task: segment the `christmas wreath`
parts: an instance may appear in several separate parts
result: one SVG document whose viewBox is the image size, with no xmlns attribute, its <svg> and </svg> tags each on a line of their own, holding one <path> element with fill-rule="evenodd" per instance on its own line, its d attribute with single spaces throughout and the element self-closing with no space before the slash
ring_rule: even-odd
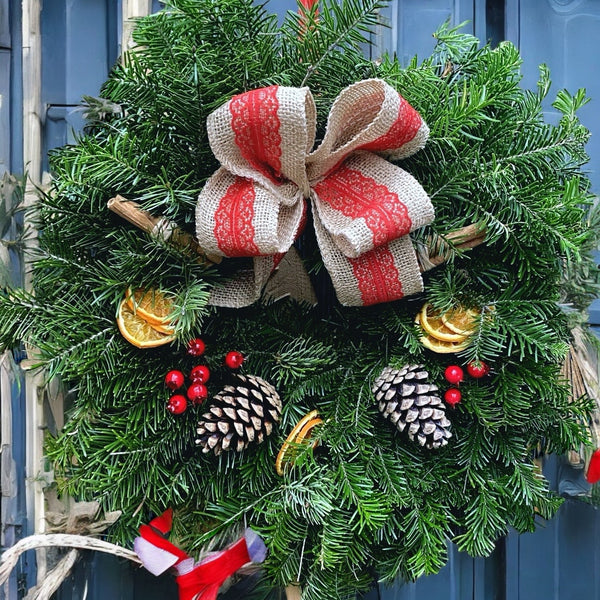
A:
<svg viewBox="0 0 600 600">
<path fill-rule="evenodd" d="M 254 530 L 228 547 L 232 563 L 221 567 L 223 578 L 249 560 L 261 561 L 265 583 L 275 588 L 300 583 L 303 599 L 352 598 L 377 578 L 386 582 L 437 572 L 446 562 L 448 540 L 475 556 L 487 556 L 510 527 L 524 533 L 555 513 L 561 502 L 533 461 L 536 451 L 563 453 L 586 442 L 590 399 L 571 397 L 569 384 L 560 374 L 577 317 L 596 291 L 590 253 L 598 238 L 588 180 L 582 172 L 588 133 L 575 116 L 586 95 L 561 91 L 553 105 L 561 116 L 556 126 L 545 123 L 541 111 L 551 81 L 542 67 L 537 92 L 520 89 L 520 53 L 508 42 L 492 48 L 446 25 L 439 29 L 433 56 L 402 67 L 394 56 L 369 61 L 362 52 L 382 6 L 379 0 L 327 0 L 287 15 L 283 22 L 250 0 L 168 0 L 163 11 L 137 21 L 135 47 L 123 56 L 96 99 L 88 99 L 87 129 L 75 144 L 51 152 L 52 183 L 32 211 L 40 242 L 32 258 L 33 292 L 7 288 L 0 297 L 0 338 L 5 349 L 24 340 L 33 361 L 63 383 L 70 399 L 68 422 L 46 445 L 61 491 L 123 513 L 111 529 L 112 540 L 135 547 L 143 561 L 155 549 L 179 569 L 181 597 L 215 597 L 219 585 L 191 574 L 208 544 L 221 545 L 241 523 Z M 165 541 L 172 526 L 176 543 Z"/>
</svg>

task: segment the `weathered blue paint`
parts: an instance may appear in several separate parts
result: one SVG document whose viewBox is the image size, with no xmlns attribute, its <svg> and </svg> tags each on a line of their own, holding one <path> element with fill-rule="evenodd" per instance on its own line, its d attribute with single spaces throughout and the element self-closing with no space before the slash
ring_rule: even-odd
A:
<svg viewBox="0 0 600 600">
<path fill-rule="evenodd" d="M 600 98 L 600 55 L 596 47 L 600 34 L 600 3 L 596 0 L 512 0 L 508 2 L 506 38 L 519 46 L 523 56 L 523 86 L 534 89 L 538 76 L 538 65 L 543 63 L 548 65 L 553 83 L 547 107 L 551 118 L 555 118 L 554 111 L 549 105 L 558 90 L 565 88 L 572 92 L 583 87 L 595 101 L 582 108 L 579 114 L 584 124 L 593 131 L 600 130 L 600 122 L 597 103 Z M 587 147 L 590 158 L 590 173 L 596 193 L 600 192 L 600 136 L 592 136 Z"/>
<path fill-rule="evenodd" d="M 23 173 L 24 169 L 23 160 L 23 136 L 22 113 L 22 67 L 21 54 L 18 50 L 22 44 L 21 21 L 21 0 L 8 0 L 8 6 L 10 30 L 11 51 L 10 66 L 10 93 L 7 101 L 10 113 L 10 132 L 6 134 L 10 141 L 9 170 L 14 173 Z"/>
<path fill-rule="evenodd" d="M 11 47 L 10 22 L 9 13 L 9 0 L 0 0 L 0 48 L 10 49 Z M 2 74 L 1 70 L 0 74 Z"/>
<path fill-rule="evenodd" d="M 600 579 L 597 567 L 600 560 L 600 513 L 596 508 L 579 500 L 567 499 L 554 520 L 546 522 L 542 520 L 536 533 L 518 535 L 513 532 L 506 539 L 506 561 L 505 566 L 506 600 L 600 600 Z M 553 485 L 558 487 L 565 476 L 564 459 L 553 456 L 545 460 L 544 471 Z"/>
<path fill-rule="evenodd" d="M 97 91 L 105 80 L 109 66 L 108 37 L 109 12 L 114 9 L 114 3 L 106 0 L 88 0 L 66 3 L 58 1 L 42 3 L 42 57 L 52 57 L 52 60 L 43 60 L 42 80 L 44 101 L 50 104 L 65 104 L 78 105 L 83 94 Z"/>
<path fill-rule="evenodd" d="M 83 122 L 80 106 L 84 95 L 97 96 L 104 81 L 117 58 L 118 48 L 118 28 L 121 4 L 110 0 L 89 0 L 74 2 L 56 1 L 44 2 L 41 17 L 42 41 L 42 102 L 45 109 L 44 128 L 44 147 L 45 153 L 52 148 L 74 142 L 74 133 L 81 130 Z M 43 166 L 47 170 L 47 161 L 45 156 Z"/>
<path fill-rule="evenodd" d="M 466 30 L 485 39 L 487 35 L 485 27 L 485 4 L 483 0 L 428 0 L 424 2 L 420 0 L 400 0 L 391 4 L 387 10 L 391 10 L 391 22 L 393 46 L 389 48 L 395 52 L 403 64 L 407 64 L 416 54 L 419 59 L 424 59 L 430 55 L 435 45 L 435 40 L 431 34 L 448 19 L 454 26 L 468 20 Z"/>
<path fill-rule="evenodd" d="M 15 542 L 25 536 L 33 533 L 31 524 L 27 519 L 26 513 L 25 478 L 25 411 L 24 380 L 21 375 L 16 374 L 11 386 L 12 432 L 13 436 L 12 457 L 13 466 L 15 470 L 16 488 L 14 496 L 2 499 L 9 505 L 2 527 L 4 531 L 6 547 L 12 546 Z M 28 552 L 23 556 L 13 574 L 10 588 L 12 594 L 35 584 L 35 575 L 36 569 L 34 552 Z M 14 600 L 22 596 L 15 595 L 4 598 L 0 589 L 0 600 Z"/>
<path fill-rule="evenodd" d="M 23 171 L 22 154 L 21 83 L 21 66 L 19 49 L 21 44 L 21 9 L 19 0 L 0 0 L 0 176 L 6 171 Z M 11 484 L 1 491 L 2 519 L 1 525 L 5 547 L 11 546 L 25 535 L 32 533 L 26 514 L 25 483 L 25 402 L 23 376 L 16 368 L 11 375 L 10 414 L 12 437 L 12 444 L 7 444 L 8 440 L 0 440 L 2 447 L 1 463 L 3 471 L 10 473 Z M 26 553 L 10 576 L 5 597 L 4 590 L 0 588 L 0 600 L 15 600 L 22 597 L 22 591 L 35 583 L 35 562 L 33 552 Z M 19 255 L 12 247 L 9 251 L 11 276 L 15 285 L 21 285 L 23 269 Z M 16 232 L 14 224 L 7 233 L 7 239 L 15 239 Z M 9 416 L 1 414 L 0 418 L 5 419 Z"/>
<path fill-rule="evenodd" d="M 376 49 L 386 48 L 398 55 L 405 65 L 416 53 L 420 59 L 429 55 L 435 42 L 430 34 L 448 17 L 454 25 L 469 19 L 466 29 L 483 40 L 507 38 L 519 45 L 523 55 L 524 86 L 535 88 L 538 62 L 549 63 L 556 89 L 586 86 L 590 94 L 600 98 L 600 55 L 590 46 L 600 35 L 600 3 L 595 0 L 466 0 L 396 0 L 382 11 L 382 20 L 390 26 L 374 39 Z M 595 568 L 600 558 L 600 515 L 593 507 L 569 499 L 560 510 L 558 517 L 533 534 L 509 534 L 489 559 L 474 559 L 449 546 L 449 563 L 438 575 L 422 578 L 414 583 L 401 582 L 369 591 L 364 600 L 600 600 L 600 581 Z M 122 3 L 112 0 L 48 0 L 43 3 L 42 26 L 44 50 L 43 91 L 46 107 L 44 136 L 46 149 L 72 141 L 70 130 L 80 128 L 79 113 L 73 112 L 84 94 L 95 95 L 117 57 Z M 58 600 L 79 600 L 86 594 L 87 600 L 156 600 L 176 597 L 176 588 L 171 576 L 158 578 L 111 557 L 87 554 L 57 595 Z M 3 159 L 14 172 L 22 171 L 21 106 L 19 53 L 10 50 L 21 46 L 20 0 L 0 0 L 0 95 L 10 91 L 10 103 L 0 105 L 0 171 Z M 568 495 L 587 490 L 579 474 L 553 458 L 545 468 L 557 489 Z M 16 539 L 27 531 L 23 490 L 24 443 L 16 446 L 13 458 L 21 471 L 18 498 L 14 503 L 14 522 L 10 533 Z M 23 397 L 15 385 L 13 392 L 13 425 L 16 436 L 24 442 Z M 592 138 L 590 149 L 595 190 L 600 182 L 600 142 Z M 599 114 L 593 104 L 581 112 L 585 123 L 593 130 L 600 130 Z M 35 571 L 29 555 L 11 580 L 16 599 L 17 579 L 26 572 L 31 580 Z M 268 7 L 282 16 L 287 10 L 296 10 L 296 0 L 272 0 Z M 159 0 L 152 0 L 155 11 L 160 7 Z M 6 77 L 8 63 L 11 75 Z"/>
<path fill-rule="evenodd" d="M 9 10 L 9 4 L 8 0 L 0 0 L 0 175 L 5 171 L 10 170 L 10 143 L 11 137 L 10 114 L 11 62 L 12 56 Z"/>
<path fill-rule="evenodd" d="M 584 87 L 592 101 L 578 112 L 582 121 L 593 133 L 587 147 L 590 158 L 588 169 L 592 182 L 592 192 L 600 194 L 600 135 L 600 115 L 598 109 L 600 98 L 600 54 L 595 46 L 600 36 L 600 3 L 596 0 L 545 0 L 541 3 L 528 0 L 514 0 L 507 3 L 507 38 L 519 46 L 524 57 L 523 70 L 523 86 L 534 89 L 538 75 L 537 65 L 543 63 L 548 65 L 553 83 L 547 103 L 547 117 L 555 122 L 559 116 L 550 104 L 558 91 L 565 88 L 572 92 Z M 591 323 L 600 324 L 600 299 L 593 302 L 589 309 Z"/>
<path fill-rule="evenodd" d="M 10 170 L 11 127 L 10 118 L 10 88 L 11 84 L 10 71 L 11 57 L 12 53 L 10 49 L 6 48 L 0 48 L 0 176 L 5 172 Z"/>
<path fill-rule="evenodd" d="M 486 559 L 475 559 L 464 553 L 459 552 L 454 545 L 449 544 L 447 565 L 436 575 L 421 578 L 415 582 L 408 582 L 398 581 L 390 587 L 380 586 L 380 594 L 381 600 L 425 600 L 432 598 L 439 600 L 490 600 L 494 598 L 497 591 L 502 590 L 503 586 L 504 545 L 501 540 L 492 556 Z"/>
<path fill-rule="evenodd" d="M 21 0 L 0 0 L 0 176 L 4 171 L 23 172 L 22 152 L 22 108 L 20 47 L 21 43 Z M 10 413 L 12 436 L 12 445 L 8 445 L 6 440 L 2 440 L 2 469 L 8 469 L 13 483 L 6 489 L 2 489 L 2 520 L 1 525 L 5 546 L 12 545 L 25 535 L 32 533 L 26 514 L 25 481 L 25 400 L 22 374 L 16 368 L 11 381 Z M 34 555 L 30 552 L 25 555 L 14 570 L 8 582 L 7 596 L 0 588 L 0 600 L 15 600 L 22 597 L 23 590 L 35 583 L 35 566 Z M 15 285 L 22 284 L 23 265 L 14 249 L 9 249 L 11 273 Z M 13 240 L 16 233 L 14 225 L 6 236 Z M 8 415 L 0 415 L 4 419 Z"/>
</svg>

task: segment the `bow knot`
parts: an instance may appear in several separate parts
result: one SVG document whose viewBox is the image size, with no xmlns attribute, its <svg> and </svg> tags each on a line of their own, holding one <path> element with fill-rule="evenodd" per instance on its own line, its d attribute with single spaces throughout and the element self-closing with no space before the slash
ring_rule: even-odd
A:
<svg viewBox="0 0 600 600">
<path fill-rule="evenodd" d="M 342 304 L 358 306 L 391 301 L 422 290 L 422 280 L 409 233 L 433 221 L 433 206 L 421 185 L 408 173 L 388 160 L 407 157 L 422 148 L 427 140 L 429 129 L 418 113 L 384 80 L 372 79 L 353 84 L 342 91 L 331 108 L 323 140 L 315 150 L 316 120 L 315 102 L 309 89 L 274 86 L 254 90 L 234 97 L 210 115 L 207 122 L 210 145 L 221 166 L 200 192 L 196 213 L 197 235 L 200 244 L 207 252 L 229 257 L 253 257 L 254 268 L 215 291 L 212 300 L 216 305 L 240 307 L 256 301 L 281 255 L 289 250 L 304 225 L 307 201 L 311 203 L 316 236 L 325 266 L 329 272 L 338 298 Z"/>
</svg>

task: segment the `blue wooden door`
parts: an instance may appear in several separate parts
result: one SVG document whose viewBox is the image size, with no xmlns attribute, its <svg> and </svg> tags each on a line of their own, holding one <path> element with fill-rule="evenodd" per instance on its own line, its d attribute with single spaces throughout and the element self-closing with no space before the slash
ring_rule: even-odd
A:
<svg viewBox="0 0 600 600">
<path fill-rule="evenodd" d="M 550 69 L 552 86 L 547 105 L 546 119 L 556 121 L 556 114 L 550 106 L 550 99 L 561 89 L 565 88 L 573 92 L 579 88 L 585 88 L 592 101 L 579 112 L 582 122 L 593 132 L 587 147 L 590 158 L 588 166 L 593 192 L 600 193 L 600 117 L 598 109 L 600 98 L 600 55 L 597 50 L 600 37 L 600 3 L 595 0 L 515 0 L 506 3 L 505 38 L 519 46 L 524 59 L 523 68 L 523 86 L 533 89 L 538 75 L 537 64 L 546 63 Z M 559 491 L 568 498 L 556 518 L 534 534 L 509 536 L 507 540 L 506 586 L 506 598 L 518 600 L 571 600 L 600 598 L 600 575 L 598 570 L 600 547 L 600 516 L 595 508 L 569 496 L 585 492 L 586 485 L 580 472 L 570 468 L 565 461 L 554 460 L 547 466 L 546 473 Z M 596 300 L 590 309 L 590 323 L 600 325 L 600 300 Z"/>
<path fill-rule="evenodd" d="M 10 65 L 12 56 L 11 43 L 11 38 L 8 0 L 3 0 L 0 3 L 0 98 L 5 100 L 0 103 L 0 174 L 5 171 L 10 169 L 10 140 L 11 136 L 10 125 L 10 104 L 6 101 L 10 96 L 10 89 L 11 79 L 10 74 L 11 70 Z"/>
<path fill-rule="evenodd" d="M 74 132 L 79 131 L 84 123 L 80 107 L 83 95 L 98 95 L 101 84 L 106 80 L 109 70 L 117 59 L 118 45 L 119 3 L 108 0 L 90 0 L 71 2 L 57 1 L 43 2 L 41 19 L 42 39 L 42 102 L 45 107 L 44 134 L 44 150 L 74 142 Z M 47 169 L 47 159 L 42 165 Z"/>
<path fill-rule="evenodd" d="M 389 26 L 377 35 L 376 47 L 392 50 L 404 61 L 429 55 L 435 42 L 430 34 L 448 17 L 456 24 L 469 19 L 466 29 L 484 40 L 510 39 L 520 47 L 523 55 L 524 87 L 535 88 L 538 64 L 545 61 L 551 69 L 555 92 L 561 88 L 587 87 L 590 94 L 600 99 L 600 56 L 595 48 L 600 32 L 600 1 L 591 0 L 394 0 L 382 13 L 382 21 Z M 535 533 L 500 540 L 492 557 L 476 560 L 449 547 L 449 563 L 439 574 L 411 583 L 399 581 L 389 587 L 376 587 L 367 595 L 368 600 L 565 600 L 600 600 L 600 581 L 595 568 L 600 557 L 600 517 L 596 510 L 578 500 L 567 500 L 557 519 Z M 81 125 L 81 115 L 77 108 L 83 94 L 96 95 L 117 55 L 121 5 L 115 0 L 48 0 L 43 3 L 42 26 L 44 57 L 43 67 L 44 135 L 45 150 L 73 141 L 73 134 Z M 73 577 L 62 587 L 58 595 L 61 600 L 97 599 L 140 600 L 176 598 L 176 590 L 170 577 L 156 578 L 126 563 L 102 556 L 88 556 L 82 561 Z M 5 164 L 18 171 L 24 167 L 10 158 L 19 146 L 16 104 L 19 92 L 4 74 L 19 72 L 11 49 L 18 26 L 18 1 L 0 0 L 0 99 L 11 91 L 12 103 L 0 103 L 0 172 Z M 553 459 L 546 469 L 558 489 L 568 493 L 584 489 L 579 472 L 569 471 L 562 462 Z M 597 192 L 600 185 L 600 142 L 593 137 L 590 146 L 592 179 Z M 582 111 L 583 122 L 594 132 L 600 132 L 600 113 L 595 102 Z M 295 9 L 295 0 L 271 0 L 271 8 L 281 13 Z M 13 38 L 8 29 L 8 7 L 12 7 Z M 548 118 L 553 118 L 549 105 Z"/>
</svg>

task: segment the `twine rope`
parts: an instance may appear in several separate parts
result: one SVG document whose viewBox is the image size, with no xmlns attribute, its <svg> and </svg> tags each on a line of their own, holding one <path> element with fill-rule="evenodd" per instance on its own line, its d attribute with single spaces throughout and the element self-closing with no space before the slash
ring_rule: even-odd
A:
<svg viewBox="0 0 600 600">
<path fill-rule="evenodd" d="M 135 552 L 114 544 L 86 536 L 67 534 L 39 534 L 24 538 L 5 551 L 0 559 L 0 585 L 4 584 L 23 553 L 30 550 L 47 547 L 64 547 L 103 552 L 141 564 L 140 560 Z"/>
</svg>

